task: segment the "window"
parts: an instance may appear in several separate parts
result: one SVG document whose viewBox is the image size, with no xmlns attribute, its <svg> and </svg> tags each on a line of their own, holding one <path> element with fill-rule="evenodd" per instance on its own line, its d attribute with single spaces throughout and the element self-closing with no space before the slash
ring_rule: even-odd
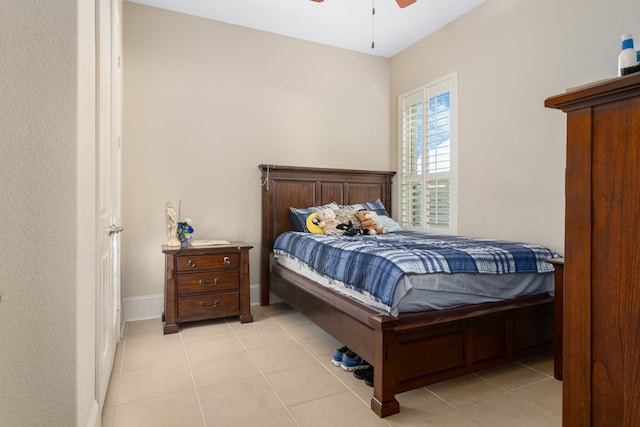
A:
<svg viewBox="0 0 640 427">
<path fill-rule="evenodd" d="M 399 97 L 399 170 L 402 174 L 400 185 L 400 220 L 404 229 L 451 234 L 456 233 L 457 181 L 457 106 L 457 77 L 454 73 Z"/>
</svg>

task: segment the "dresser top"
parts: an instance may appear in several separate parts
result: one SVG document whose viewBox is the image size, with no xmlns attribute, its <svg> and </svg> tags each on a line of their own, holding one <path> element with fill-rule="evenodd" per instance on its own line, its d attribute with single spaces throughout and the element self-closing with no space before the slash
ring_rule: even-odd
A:
<svg viewBox="0 0 640 427">
<path fill-rule="evenodd" d="M 241 241 L 233 241 L 228 244 L 204 246 L 192 247 L 194 246 L 180 247 L 170 247 L 165 244 L 161 245 L 162 252 L 166 254 L 190 254 L 194 255 L 202 253 L 209 253 L 223 251 L 232 251 L 236 250 L 239 251 L 245 249 L 250 249 L 254 247 Z"/>
<path fill-rule="evenodd" d="M 583 85 L 567 89 L 564 93 L 550 97 L 545 100 L 545 107 L 559 109 L 566 112 L 569 111 L 632 97 L 640 95 L 640 72 L 624 76 L 600 80 Z"/>
</svg>

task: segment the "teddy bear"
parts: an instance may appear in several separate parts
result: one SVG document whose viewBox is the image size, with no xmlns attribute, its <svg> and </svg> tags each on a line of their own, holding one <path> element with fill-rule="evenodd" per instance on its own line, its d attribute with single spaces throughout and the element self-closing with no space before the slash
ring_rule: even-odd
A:
<svg viewBox="0 0 640 427">
<path fill-rule="evenodd" d="M 375 235 L 376 234 L 384 234 L 388 232 L 388 227 L 379 227 L 375 221 L 376 213 L 372 211 L 366 210 L 358 210 L 356 213 L 357 218 L 360 220 L 363 231 L 363 234 Z"/>
<path fill-rule="evenodd" d="M 322 209 L 317 212 L 320 221 L 318 225 L 323 228 L 325 234 L 342 235 L 344 231 L 337 228 L 339 223 L 336 217 L 334 210 L 330 208 L 325 208 L 327 209 Z"/>
</svg>

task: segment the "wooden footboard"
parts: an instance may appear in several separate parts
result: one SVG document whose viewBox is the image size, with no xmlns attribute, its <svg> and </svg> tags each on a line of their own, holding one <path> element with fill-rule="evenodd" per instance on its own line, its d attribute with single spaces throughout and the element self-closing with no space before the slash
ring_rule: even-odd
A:
<svg viewBox="0 0 640 427">
<path fill-rule="evenodd" d="M 286 302 L 373 365 L 375 370 L 373 396 L 371 402 L 371 409 L 382 418 L 400 411 L 396 394 L 537 354 L 550 353 L 553 349 L 553 298 L 545 294 L 532 295 L 504 302 L 481 304 L 445 310 L 402 315 L 398 317 L 381 314 L 276 264 L 271 273 L 271 290 Z"/>
</svg>

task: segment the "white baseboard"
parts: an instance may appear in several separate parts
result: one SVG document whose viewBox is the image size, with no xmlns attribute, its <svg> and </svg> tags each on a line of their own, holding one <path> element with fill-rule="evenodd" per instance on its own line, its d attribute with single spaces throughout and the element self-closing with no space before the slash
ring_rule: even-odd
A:
<svg viewBox="0 0 640 427">
<path fill-rule="evenodd" d="M 124 318 L 125 321 L 133 321 L 160 318 L 163 312 L 164 298 L 164 294 L 156 294 L 152 295 L 123 298 Z"/>
<path fill-rule="evenodd" d="M 260 286 L 261 285 L 258 284 L 254 285 L 250 285 L 250 304 L 259 304 L 260 302 Z"/>
<path fill-rule="evenodd" d="M 124 298 L 123 301 L 124 321 L 131 321 L 151 319 L 161 317 L 163 312 L 164 298 L 164 294 L 155 294 L 153 295 L 149 295 Z M 250 298 L 251 304 L 260 304 L 260 285 L 250 285 Z"/>
</svg>

